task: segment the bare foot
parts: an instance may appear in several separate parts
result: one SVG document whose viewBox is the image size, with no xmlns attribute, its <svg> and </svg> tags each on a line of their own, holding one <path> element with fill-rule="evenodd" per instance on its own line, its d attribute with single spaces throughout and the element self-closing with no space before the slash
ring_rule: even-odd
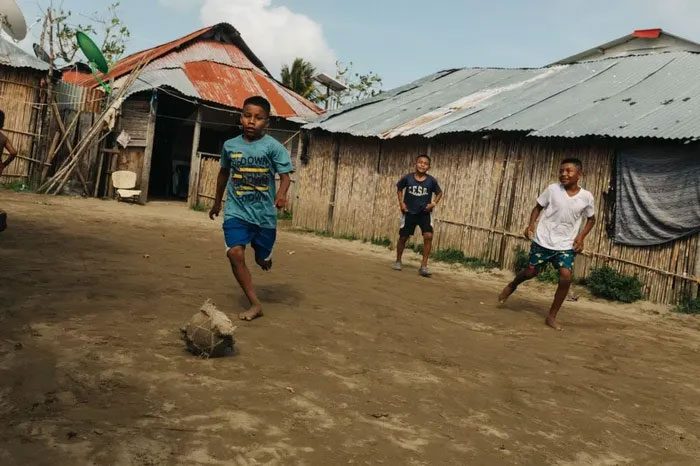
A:
<svg viewBox="0 0 700 466">
<path fill-rule="evenodd" d="M 558 331 L 562 331 L 564 329 L 556 323 L 555 319 L 549 316 L 548 316 L 545 321 L 546 325 Z"/>
<path fill-rule="evenodd" d="M 265 271 L 270 271 L 270 270 L 272 266 L 272 260 L 262 260 L 256 259 L 256 263 Z"/>
<path fill-rule="evenodd" d="M 253 305 L 246 311 L 239 314 L 239 320 L 251 321 L 259 317 L 263 316 L 262 306 L 259 304 Z"/>
<path fill-rule="evenodd" d="M 502 290 L 498 297 L 498 300 L 500 304 L 504 304 L 507 299 L 513 292 L 514 291 L 510 283 Z"/>
</svg>

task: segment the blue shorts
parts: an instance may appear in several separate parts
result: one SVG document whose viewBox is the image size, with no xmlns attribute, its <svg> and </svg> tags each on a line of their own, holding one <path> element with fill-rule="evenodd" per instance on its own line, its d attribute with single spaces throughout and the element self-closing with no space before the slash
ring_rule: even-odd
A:
<svg viewBox="0 0 700 466">
<path fill-rule="evenodd" d="M 238 246 L 246 247 L 249 243 L 254 250 L 256 259 L 266 261 L 271 259 L 273 247 L 276 239 L 276 229 L 272 228 L 263 228 L 236 218 L 229 218 L 224 221 L 223 228 L 226 247 L 229 249 Z"/>
<path fill-rule="evenodd" d="M 573 270 L 573 267 L 576 254 L 573 249 L 567 250 L 552 250 L 545 248 L 532 241 L 529 259 L 529 265 L 538 269 L 539 270 L 544 267 L 547 263 L 551 263 L 557 271 L 562 268 Z"/>
</svg>

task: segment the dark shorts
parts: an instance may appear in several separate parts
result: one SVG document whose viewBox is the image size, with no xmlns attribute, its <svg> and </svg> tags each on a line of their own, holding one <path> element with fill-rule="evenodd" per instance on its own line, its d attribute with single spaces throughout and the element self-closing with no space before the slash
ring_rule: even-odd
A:
<svg viewBox="0 0 700 466">
<path fill-rule="evenodd" d="M 422 234 L 433 232 L 432 218 L 430 213 L 425 213 L 413 214 L 407 213 L 402 216 L 399 234 L 402 237 L 408 237 L 414 234 L 416 226 L 419 226 Z"/>
<path fill-rule="evenodd" d="M 254 250 L 256 259 L 263 260 L 270 260 L 276 237 L 276 229 L 272 228 L 263 228 L 257 225 L 246 222 L 236 218 L 229 218 L 224 221 L 223 227 L 225 242 L 227 250 L 237 246 L 246 246 L 250 244 Z"/>
<path fill-rule="evenodd" d="M 529 265 L 538 269 L 539 270 L 548 263 L 551 263 L 557 271 L 562 268 L 573 270 L 573 267 L 576 253 L 573 249 L 567 250 L 552 250 L 545 248 L 534 242 L 532 242 L 530 252 L 529 261 Z"/>
</svg>

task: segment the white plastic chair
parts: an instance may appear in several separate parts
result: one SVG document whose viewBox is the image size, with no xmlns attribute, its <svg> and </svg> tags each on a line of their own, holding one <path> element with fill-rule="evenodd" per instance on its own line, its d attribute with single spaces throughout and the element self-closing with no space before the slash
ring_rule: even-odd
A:
<svg viewBox="0 0 700 466">
<path fill-rule="evenodd" d="M 116 190 L 118 200 L 138 200 L 141 194 L 141 190 L 135 190 L 137 176 L 135 172 L 124 170 L 113 172 L 112 175 L 112 182 L 113 186 Z"/>
</svg>

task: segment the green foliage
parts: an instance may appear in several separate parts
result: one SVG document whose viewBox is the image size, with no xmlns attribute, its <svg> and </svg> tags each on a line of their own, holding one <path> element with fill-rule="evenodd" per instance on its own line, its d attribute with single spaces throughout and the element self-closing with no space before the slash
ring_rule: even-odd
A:
<svg viewBox="0 0 700 466">
<path fill-rule="evenodd" d="M 375 237 L 377 238 L 372 238 L 371 241 L 372 244 L 377 246 L 388 247 L 391 245 L 391 241 L 389 238 L 385 237 Z"/>
<path fill-rule="evenodd" d="M 94 40 L 101 36 L 101 41 L 95 40 L 97 44 L 110 65 L 117 61 L 125 51 L 127 42 L 130 36 L 130 30 L 119 17 L 117 11 L 120 5 L 118 1 L 107 6 L 107 17 L 101 16 L 95 11 L 91 16 L 79 14 L 90 22 L 84 24 L 72 22 L 72 11 L 50 6 L 47 10 L 44 17 L 44 24 L 40 42 L 41 47 L 50 54 L 52 49 L 55 55 L 54 59 L 61 59 L 65 64 L 72 63 L 79 49 L 75 38 L 77 30 L 87 34 Z"/>
<path fill-rule="evenodd" d="M 316 73 L 316 68 L 309 62 L 301 58 L 295 58 L 291 66 L 284 65 L 281 71 L 281 80 L 284 85 L 298 94 L 312 101 L 317 102 L 323 98 L 315 84 L 314 77 Z"/>
<path fill-rule="evenodd" d="M 620 273 L 608 266 L 601 267 L 592 269 L 586 281 L 587 285 L 593 295 L 607 299 L 630 303 L 643 298 L 642 283 L 636 276 L 628 276 Z"/>
<path fill-rule="evenodd" d="M 15 180 L 17 181 L 12 181 L 7 183 L 3 183 L 1 186 L 5 189 L 11 190 L 17 192 L 27 191 L 28 187 L 25 182 L 20 180 Z"/>
<path fill-rule="evenodd" d="M 353 62 L 344 63 L 338 60 L 336 63 L 336 79 L 342 82 L 347 86 L 346 90 L 338 92 L 334 92 L 330 95 L 329 108 L 336 108 L 354 102 L 375 96 L 381 92 L 382 78 L 377 74 L 372 71 L 363 74 L 353 71 Z M 318 101 L 324 101 L 326 96 L 321 96 Z"/>
<path fill-rule="evenodd" d="M 463 252 L 460 250 L 449 248 L 448 249 L 438 250 L 432 254 L 432 258 L 436 261 L 454 264 L 460 264 L 469 268 L 492 268 L 497 266 L 496 262 L 487 261 L 477 258 L 465 256 Z"/>
<path fill-rule="evenodd" d="M 687 314 L 700 314 L 700 298 L 684 297 L 675 308 L 675 311 L 680 313 Z"/>
<path fill-rule="evenodd" d="M 513 266 L 513 270 L 516 274 L 526 268 L 529 264 L 529 254 L 526 250 L 519 246 L 515 250 L 515 260 Z"/>
<path fill-rule="evenodd" d="M 424 247 L 423 243 L 414 243 L 408 246 L 411 249 L 415 252 L 421 255 L 423 254 L 423 251 Z"/>
<path fill-rule="evenodd" d="M 280 220 L 292 220 L 293 216 L 292 212 L 291 211 L 283 210 L 279 210 L 277 213 L 277 219 Z"/>
<path fill-rule="evenodd" d="M 540 271 L 536 277 L 538 281 L 546 283 L 553 283 L 555 284 L 559 282 L 559 271 L 553 267 L 551 263 L 547 263 L 545 266 L 540 269 Z"/>
<path fill-rule="evenodd" d="M 209 208 L 203 204 L 200 203 L 196 203 L 192 208 L 192 210 L 199 212 L 208 212 L 209 210 Z"/>
</svg>

